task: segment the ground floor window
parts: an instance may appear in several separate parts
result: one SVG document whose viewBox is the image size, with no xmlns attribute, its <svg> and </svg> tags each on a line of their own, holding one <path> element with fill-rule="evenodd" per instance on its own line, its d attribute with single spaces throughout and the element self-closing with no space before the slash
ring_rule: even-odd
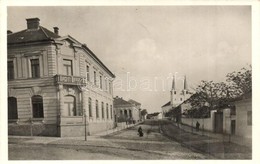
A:
<svg viewBox="0 0 260 164">
<path fill-rule="evenodd" d="M 75 103 L 75 97 L 73 96 L 67 95 L 69 96 L 65 96 L 64 100 L 64 104 L 65 116 L 77 116 L 77 113 Z"/>
<path fill-rule="evenodd" d="M 8 119 L 18 119 L 17 104 L 17 99 L 14 97 L 8 97 Z"/>
<path fill-rule="evenodd" d="M 44 117 L 43 106 L 43 100 L 42 96 L 37 95 L 35 96 L 34 96 L 31 98 L 32 102 L 32 106 L 33 118 L 42 118 Z"/>
</svg>

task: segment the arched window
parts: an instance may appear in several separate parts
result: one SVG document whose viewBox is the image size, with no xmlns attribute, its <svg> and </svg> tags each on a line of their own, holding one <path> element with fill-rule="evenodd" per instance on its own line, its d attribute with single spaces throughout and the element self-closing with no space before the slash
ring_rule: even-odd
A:
<svg viewBox="0 0 260 164">
<path fill-rule="evenodd" d="M 98 104 L 98 100 L 96 100 L 96 118 L 99 118 L 99 111 Z"/>
<path fill-rule="evenodd" d="M 18 119 L 17 104 L 17 99 L 14 97 L 8 97 L 8 119 Z"/>
<path fill-rule="evenodd" d="M 37 95 L 35 96 L 34 96 L 31 98 L 32 102 L 32 106 L 33 118 L 42 118 L 44 117 L 43 106 L 43 100 L 42 96 Z"/>
<path fill-rule="evenodd" d="M 75 104 L 75 97 L 70 95 L 68 95 L 64 97 L 64 107 L 65 113 L 64 111 L 65 116 L 75 116 L 79 115 L 77 112 Z"/>
<path fill-rule="evenodd" d="M 111 119 L 113 118 L 113 114 L 112 105 L 110 105 L 110 107 Z"/>
<path fill-rule="evenodd" d="M 89 97 L 88 101 L 89 107 L 89 117 L 92 117 L 92 101 L 90 97 Z"/>
<path fill-rule="evenodd" d="M 104 118 L 104 104 L 105 103 L 101 102 L 101 106 L 102 110 L 101 113 L 102 111 L 102 118 Z"/>
<path fill-rule="evenodd" d="M 106 107 L 107 120 L 108 118 L 109 120 L 109 107 L 107 102 Z"/>
</svg>

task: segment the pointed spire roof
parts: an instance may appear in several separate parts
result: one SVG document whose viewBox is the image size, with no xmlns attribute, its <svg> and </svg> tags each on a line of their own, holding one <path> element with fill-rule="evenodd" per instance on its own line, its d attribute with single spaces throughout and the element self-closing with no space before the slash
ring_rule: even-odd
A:
<svg viewBox="0 0 260 164">
<path fill-rule="evenodd" d="M 184 90 L 187 90 L 187 86 L 186 75 L 184 77 Z"/>
<path fill-rule="evenodd" d="M 175 76 L 173 76 L 172 89 L 173 90 L 177 89 L 176 88 L 175 80 Z"/>
</svg>

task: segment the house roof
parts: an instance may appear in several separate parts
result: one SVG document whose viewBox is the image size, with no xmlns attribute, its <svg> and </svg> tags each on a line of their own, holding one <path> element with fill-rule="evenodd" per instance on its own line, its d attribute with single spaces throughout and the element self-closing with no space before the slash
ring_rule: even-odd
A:
<svg viewBox="0 0 260 164">
<path fill-rule="evenodd" d="M 62 37 L 55 33 L 45 28 L 46 27 L 39 26 L 38 28 L 28 29 L 27 29 L 17 32 L 9 34 L 8 33 L 7 39 L 8 45 L 20 44 L 37 42 L 58 40 L 68 39 L 73 40 L 71 41 L 75 42 L 81 46 L 81 48 L 88 52 L 89 55 L 106 71 L 110 74 L 112 78 L 115 78 L 115 76 L 101 61 L 85 44 L 82 44 L 72 37 L 68 35 L 69 36 Z M 37 17 L 38 21 L 40 20 Z"/>
<path fill-rule="evenodd" d="M 130 106 L 133 105 L 129 102 L 125 100 L 121 97 L 121 98 L 117 96 L 114 98 L 114 106 L 128 105 Z"/>
<path fill-rule="evenodd" d="M 42 41 L 49 41 L 54 39 L 55 38 L 59 38 L 60 36 L 49 30 L 41 26 L 40 25 L 38 29 L 27 29 L 14 33 L 8 34 L 7 39 L 8 44 L 13 44 L 26 43 Z"/>
<path fill-rule="evenodd" d="M 137 106 L 137 105 L 141 105 L 142 104 L 134 100 L 130 99 L 129 98 L 128 102 Z"/>
<path fill-rule="evenodd" d="M 170 105 L 171 103 L 171 101 L 168 102 L 164 105 L 161 107 L 165 107 Z"/>
</svg>

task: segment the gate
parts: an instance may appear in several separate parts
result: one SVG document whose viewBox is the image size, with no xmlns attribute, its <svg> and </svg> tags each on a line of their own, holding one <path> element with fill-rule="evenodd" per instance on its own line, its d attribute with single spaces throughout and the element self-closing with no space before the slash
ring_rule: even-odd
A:
<svg viewBox="0 0 260 164">
<path fill-rule="evenodd" d="M 216 112 L 215 115 L 215 121 L 214 128 L 214 132 L 219 133 L 223 133 L 223 112 Z"/>
</svg>

